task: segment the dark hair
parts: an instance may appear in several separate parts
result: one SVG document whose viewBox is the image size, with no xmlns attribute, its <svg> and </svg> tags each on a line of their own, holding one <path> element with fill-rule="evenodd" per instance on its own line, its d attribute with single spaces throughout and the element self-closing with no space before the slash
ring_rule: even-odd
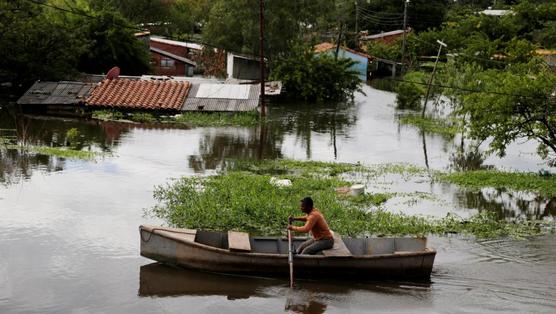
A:
<svg viewBox="0 0 556 314">
<path fill-rule="evenodd" d="M 313 209 L 313 201 L 311 197 L 306 197 L 301 200 L 301 201 L 305 206 L 306 207 L 309 209 Z"/>
</svg>

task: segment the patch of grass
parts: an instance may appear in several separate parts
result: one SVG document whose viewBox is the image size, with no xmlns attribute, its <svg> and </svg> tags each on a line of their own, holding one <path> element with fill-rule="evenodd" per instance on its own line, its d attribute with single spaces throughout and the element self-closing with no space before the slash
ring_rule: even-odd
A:
<svg viewBox="0 0 556 314">
<path fill-rule="evenodd" d="M 286 160 L 254 163 L 235 163 L 229 170 L 214 176 L 204 177 L 185 177 L 155 188 L 154 196 L 158 204 L 148 210 L 149 214 L 165 220 L 172 226 L 213 230 L 235 230 L 248 232 L 254 235 L 280 235 L 285 231 L 287 215 L 300 215 L 299 200 L 308 194 L 314 198 L 316 207 L 321 209 L 332 229 L 343 235 L 351 236 L 376 235 L 418 235 L 459 233 L 485 237 L 509 236 L 520 237 L 541 234 L 540 224 L 532 221 L 514 221 L 498 220 L 494 213 L 482 212 L 468 219 L 450 215 L 444 218 L 437 218 L 391 213 L 376 207 L 390 198 L 394 194 L 368 194 L 352 197 L 336 193 L 335 188 L 354 183 L 344 179 L 347 172 L 370 170 L 359 165 L 292 161 Z M 272 176 L 290 179 L 293 185 L 286 187 L 276 187 L 269 182 Z"/>
<path fill-rule="evenodd" d="M 249 112 L 237 112 L 233 113 L 221 112 L 185 112 L 178 116 L 166 121 L 182 123 L 192 126 L 199 127 L 205 127 L 212 126 L 210 127 L 227 126 L 256 126 L 260 121 L 259 113 L 256 111 L 251 111 Z"/>
<path fill-rule="evenodd" d="M 152 123 L 157 121 L 157 119 L 152 113 L 146 112 L 134 112 L 136 113 L 132 113 L 130 119 L 135 122 L 142 123 Z"/>
<path fill-rule="evenodd" d="M 32 146 L 28 145 L 24 146 L 9 144 L 11 145 L 5 145 L 6 149 L 14 149 L 26 151 L 44 155 L 54 156 L 63 158 L 72 159 L 91 160 L 95 158 L 99 154 L 92 152 L 72 149 L 66 148 L 50 147 L 40 146 Z"/>
<path fill-rule="evenodd" d="M 535 173 L 506 172 L 491 170 L 479 170 L 475 171 L 447 173 L 440 173 L 436 176 L 441 180 L 469 188 L 474 189 L 478 189 L 486 187 L 501 188 L 506 188 L 518 191 L 528 191 L 537 193 L 542 196 L 547 197 L 556 197 L 556 176 L 541 176 Z"/>
<path fill-rule="evenodd" d="M 96 110 L 92 112 L 92 118 L 101 120 L 105 121 L 112 120 L 119 120 L 124 119 L 124 115 L 122 112 L 115 110 L 110 110 L 104 109 L 106 110 Z"/>
<path fill-rule="evenodd" d="M 424 118 L 419 115 L 404 115 L 399 118 L 400 123 L 414 126 L 427 133 L 432 133 L 441 135 L 447 137 L 452 137 L 456 135 L 461 130 L 459 126 L 448 119 L 441 119 L 429 117 L 424 117 Z"/>
<path fill-rule="evenodd" d="M 173 123 L 196 127 L 212 127 L 235 126 L 256 126 L 261 122 L 259 113 L 257 111 L 243 112 L 187 112 L 174 116 L 159 116 L 149 112 L 140 112 L 126 113 L 116 110 L 96 110 L 91 113 L 93 118 L 105 121 L 115 121 L 127 119 L 135 122 L 144 123 L 153 123 L 157 122 L 166 123 Z"/>
</svg>

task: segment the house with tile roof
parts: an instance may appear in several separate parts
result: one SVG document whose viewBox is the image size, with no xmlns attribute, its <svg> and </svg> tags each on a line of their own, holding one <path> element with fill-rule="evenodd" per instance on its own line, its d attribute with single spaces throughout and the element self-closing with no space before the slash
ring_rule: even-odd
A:
<svg viewBox="0 0 556 314">
<path fill-rule="evenodd" d="M 147 110 L 170 111 L 178 111 L 182 108 L 191 86 L 191 83 L 184 81 L 166 81 L 119 78 L 117 79 L 106 79 L 96 85 L 91 92 L 90 96 L 85 100 L 87 107 L 92 108 L 114 108 L 128 110 Z"/>
<path fill-rule="evenodd" d="M 167 114 L 178 113 L 184 111 L 227 112 L 250 111 L 257 110 L 259 105 L 260 91 L 260 85 L 234 82 L 226 83 L 222 81 L 199 78 L 194 78 L 158 76 L 144 76 L 140 77 L 120 77 L 112 79 L 105 78 L 96 83 L 86 82 L 37 82 L 17 101 L 27 112 L 61 116 L 89 116 L 93 110 L 106 109 L 114 109 L 122 111 L 151 111 Z"/>
<path fill-rule="evenodd" d="M 338 58 L 347 58 L 352 60 L 356 63 L 350 68 L 357 72 L 359 77 L 362 81 L 366 81 L 368 73 L 368 65 L 369 61 L 373 59 L 371 56 L 365 53 L 354 50 L 344 46 L 340 46 L 338 52 Z M 324 53 L 331 55 L 335 55 L 337 46 L 334 44 L 327 42 L 325 42 L 314 46 L 314 52 L 318 54 Z"/>
</svg>

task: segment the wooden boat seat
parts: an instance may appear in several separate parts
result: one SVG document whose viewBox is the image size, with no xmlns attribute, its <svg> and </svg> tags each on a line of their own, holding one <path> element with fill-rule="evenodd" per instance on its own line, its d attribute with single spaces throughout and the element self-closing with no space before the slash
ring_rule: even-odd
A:
<svg viewBox="0 0 556 314">
<path fill-rule="evenodd" d="M 251 251 L 251 247 L 249 238 L 249 234 L 244 232 L 228 231 L 228 247 L 230 251 L 236 251 L 249 252 Z"/>
<path fill-rule="evenodd" d="M 322 251 L 323 255 L 328 256 L 352 256 L 352 254 L 347 247 L 341 237 L 338 233 L 333 232 L 334 240 L 334 245 L 332 249 L 324 250 Z"/>
</svg>

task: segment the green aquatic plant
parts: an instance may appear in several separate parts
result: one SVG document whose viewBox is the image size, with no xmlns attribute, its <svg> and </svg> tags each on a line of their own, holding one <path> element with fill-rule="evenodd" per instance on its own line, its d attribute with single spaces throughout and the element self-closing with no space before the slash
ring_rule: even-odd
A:
<svg viewBox="0 0 556 314">
<path fill-rule="evenodd" d="M 537 193 L 542 196 L 547 197 L 556 197 L 556 176 L 542 176 L 536 173 L 510 172 L 505 172 L 493 170 L 479 170 L 475 171 L 460 172 L 448 173 L 438 173 L 436 177 L 442 180 L 472 189 L 478 189 L 486 187 L 501 188 L 505 188 L 520 191 L 528 191 Z"/>
<path fill-rule="evenodd" d="M 92 112 L 92 118 L 106 121 L 111 120 L 119 120 L 124 119 L 124 115 L 122 112 L 115 110 L 111 110 L 106 109 L 102 110 L 96 110 Z"/>
<path fill-rule="evenodd" d="M 450 214 L 443 218 L 438 218 L 387 212 L 379 206 L 395 194 L 366 194 L 354 197 L 337 193 L 335 188 L 352 184 L 344 174 L 357 171 L 372 173 L 373 169 L 354 164 L 341 164 L 318 162 L 305 162 L 284 160 L 250 163 L 246 162 L 231 163 L 230 169 L 214 176 L 204 177 L 184 177 L 173 181 L 163 186 L 156 187 L 154 194 L 158 204 L 148 210 L 148 214 L 163 219 L 172 226 L 214 230 L 239 230 L 258 235 L 278 235 L 283 233 L 288 215 L 299 215 L 299 199 L 310 194 L 315 200 L 315 206 L 321 209 L 333 230 L 347 236 L 382 235 L 417 235 L 458 233 L 482 237 L 495 237 L 502 236 L 523 237 L 541 234 L 540 223 L 535 221 L 509 221 L 497 218 L 494 213 L 482 212 L 468 218 L 463 218 Z M 291 186 L 278 187 L 272 184 L 272 177 L 291 179 Z"/>
<path fill-rule="evenodd" d="M 461 132 L 461 128 L 455 123 L 449 119 L 444 119 L 429 117 L 422 117 L 419 115 L 404 115 L 399 118 L 400 123 L 414 126 L 426 133 L 430 133 L 437 134 L 448 137 L 454 137 L 457 133 Z"/>
<path fill-rule="evenodd" d="M 25 145 L 18 145 L 10 144 L 3 146 L 7 149 L 12 149 L 25 151 L 39 154 L 43 155 L 54 156 L 64 158 L 72 159 L 91 160 L 100 155 L 99 153 L 68 148 L 54 147 L 41 146 Z"/>
<path fill-rule="evenodd" d="M 256 126 L 260 121 L 260 114 L 256 111 L 251 111 L 247 112 L 237 112 L 233 113 L 223 112 L 185 112 L 173 118 L 166 119 L 167 122 L 175 122 L 197 127 L 209 127 L 228 126 Z"/>
<path fill-rule="evenodd" d="M 157 119 L 152 113 L 146 112 L 134 112 L 136 113 L 132 113 L 130 119 L 135 122 L 144 123 L 152 123 L 157 121 Z"/>
</svg>

